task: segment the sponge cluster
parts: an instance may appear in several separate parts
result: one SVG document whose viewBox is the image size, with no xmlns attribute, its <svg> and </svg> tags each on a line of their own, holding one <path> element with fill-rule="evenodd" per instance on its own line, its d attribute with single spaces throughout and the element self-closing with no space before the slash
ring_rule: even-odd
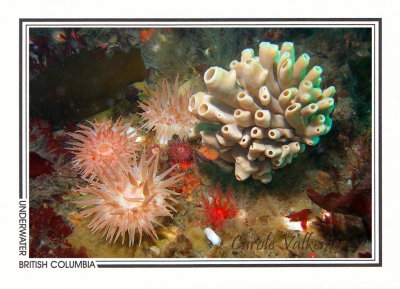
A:
<svg viewBox="0 0 400 289">
<path fill-rule="evenodd" d="M 305 53 L 296 59 L 293 42 L 284 42 L 281 47 L 267 42 L 262 42 L 259 46 L 259 56 L 255 56 L 254 49 L 246 49 L 242 51 L 240 61 L 234 60 L 230 63 L 230 70 L 227 71 L 220 67 L 211 67 L 204 73 L 204 81 L 208 92 L 199 92 L 191 96 L 189 103 L 189 109 L 201 122 L 222 124 L 217 132 L 203 130 L 197 133 L 193 129 L 192 134 L 202 138 L 202 142 L 219 150 L 221 159 L 235 164 L 235 175 L 238 180 L 245 180 L 251 176 L 266 184 L 272 180 L 272 169 L 279 169 L 290 163 L 300 153 L 304 151 L 306 145 L 313 146 L 317 144 L 321 136 L 329 132 L 332 126 L 330 115 L 334 107 L 334 100 L 335 88 L 332 86 L 324 90 L 320 89 L 322 68 L 317 65 L 307 72 L 310 57 Z"/>
</svg>

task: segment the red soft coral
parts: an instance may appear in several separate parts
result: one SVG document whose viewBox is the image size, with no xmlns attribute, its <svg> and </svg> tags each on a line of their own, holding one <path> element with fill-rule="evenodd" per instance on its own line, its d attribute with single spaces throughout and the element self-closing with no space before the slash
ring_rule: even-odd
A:
<svg viewBox="0 0 400 289">
<path fill-rule="evenodd" d="M 203 210 L 200 211 L 206 215 L 206 222 L 214 226 L 218 229 L 222 228 L 222 227 L 227 219 L 232 218 L 236 215 L 238 211 L 236 199 L 235 199 L 230 190 L 226 193 L 225 201 L 223 201 L 224 197 L 220 186 L 217 186 L 215 190 L 211 187 L 210 194 L 210 200 L 204 195 L 201 196 Z"/>
</svg>

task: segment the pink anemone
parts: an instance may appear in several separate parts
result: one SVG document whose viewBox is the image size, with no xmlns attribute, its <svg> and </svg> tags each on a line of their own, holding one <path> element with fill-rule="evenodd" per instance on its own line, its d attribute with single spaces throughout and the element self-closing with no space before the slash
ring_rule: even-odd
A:
<svg viewBox="0 0 400 289">
<path fill-rule="evenodd" d="M 157 140 L 161 145 L 165 145 L 175 135 L 181 138 L 187 138 L 190 130 L 197 121 L 191 114 L 188 109 L 189 103 L 189 99 L 192 94 L 192 89 L 184 90 L 179 88 L 177 77 L 172 90 L 167 80 L 164 79 L 161 87 L 157 86 L 156 91 L 152 97 L 139 104 L 144 112 L 140 114 L 147 120 L 144 126 L 148 131 L 155 130 Z"/>
<path fill-rule="evenodd" d="M 103 175 L 105 171 L 128 171 L 136 155 L 135 151 L 137 147 L 136 140 L 136 132 L 127 124 L 122 123 L 122 118 L 119 118 L 113 125 L 111 120 L 102 122 L 94 122 L 88 121 L 89 125 L 77 124 L 80 129 L 72 133 L 68 133 L 74 140 L 67 143 L 73 146 L 69 148 L 74 155 L 73 166 L 78 169 L 83 178 L 98 176 Z"/>
<path fill-rule="evenodd" d="M 171 195 L 177 195 L 177 193 L 167 189 L 180 181 L 182 174 L 175 175 L 171 177 L 166 177 L 174 170 L 174 166 L 157 176 L 158 159 L 158 155 L 153 157 L 146 161 L 146 157 L 143 153 L 138 164 L 136 160 L 134 160 L 131 171 L 114 174 L 104 174 L 97 180 L 88 180 L 90 186 L 78 189 L 82 192 L 94 195 L 96 197 L 90 200 L 77 202 L 78 204 L 91 206 L 91 208 L 85 209 L 81 214 L 85 216 L 94 215 L 89 225 L 93 232 L 98 232 L 103 231 L 103 236 L 106 236 L 106 240 L 110 242 L 114 239 L 115 243 L 120 236 L 124 245 L 127 233 L 129 246 L 134 244 L 136 231 L 139 234 L 139 246 L 144 232 L 153 239 L 157 239 L 157 234 L 152 224 L 161 225 L 156 217 L 172 217 L 172 212 L 175 211 L 170 202 L 177 202 Z"/>
</svg>

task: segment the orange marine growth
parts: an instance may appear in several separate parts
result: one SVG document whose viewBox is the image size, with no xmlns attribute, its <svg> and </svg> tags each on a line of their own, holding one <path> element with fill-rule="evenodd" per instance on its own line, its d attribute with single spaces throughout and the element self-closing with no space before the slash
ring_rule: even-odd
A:
<svg viewBox="0 0 400 289">
<path fill-rule="evenodd" d="M 212 187 L 210 193 L 210 198 L 208 198 L 204 195 L 201 196 L 203 210 L 201 210 L 205 215 L 207 223 L 213 225 L 215 228 L 220 229 L 228 219 L 235 217 L 238 210 L 236 200 L 229 189 L 224 199 L 221 187 L 217 186 L 215 191 Z"/>
<path fill-rule="evenodd" d="M 153 37 L 155 28 L 149 28 L 148 30 L 144 30 L 140 31 L 141 42 L 142 41 L 144 43 L 148 41 Z"/>
<path fill-rule="evenodd" d="M 201 181 L 199 179 L 196 175 L 197 174 L 188 174 L 183 177 L 184 184 L 182 186 L 182 194 L 187 195 L 191 194 L 193 190 L 200 186 L 201 185 Z"/>
<path fill-rule="evenodd" d="M 207 145 L 203 145 L 199 150 L 200 153 L 206 158 L 210 160 L 214 160 L 218 158 L 219 157 L 219 153 L 218 150 Z"/>
</svg>

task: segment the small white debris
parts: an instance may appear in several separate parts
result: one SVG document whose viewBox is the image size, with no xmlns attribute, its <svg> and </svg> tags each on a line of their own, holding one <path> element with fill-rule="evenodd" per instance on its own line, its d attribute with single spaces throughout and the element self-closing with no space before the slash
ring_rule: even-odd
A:
<svg viewBox="0 0 400 289">
<path fill-rule="evenodd" d="M 247 212 L 243 209 L 241 209 L 237 212 L 236 217 L 236 218 L 242 221 L 246 220 L 246 219 L 248 216 Z"/>
<path fill-rule="evenodd" d="M 137 128 L 133 127 L 129 127 L 126 132 L 126 133 L 128 136 L 128 138 L 131 138 L 137 136 L 135 140 L 135 143 L 140 143 L 144 141 L 144 138 L 141 136 L 137 135 Z"/>
<path fill-rule="evenodd" d="M 295 221 L 293 222 L 288 219 L 290 218 L 284 217 L 283 218 L 283 222 L 285 223 L 288 230 L 297 231 L 304 231 L 304 230 L 301 224 L 303 222 L 299 221 Z M 310 222 L 307 222 L 307 226 L 309 223 Z"/>
<path fill-rule="evenodd" d="M 161 46 L 157 44 L 153 46 L 152 45 L 151 49 L 153 52 L 157 52 L 160 51 L 161 47 Z"/>
<path fill-rule="evenodd" d="M 133 127 L 127 127 L 129 128 L 125 131 L 126 130 L 121 131 L 120 135 L 122 136 L 124 134 L 128 135 L 128 138 L 131 138 L 137 136 L 134 142 L 139 143 L 143 142 L 145 138 L 141 136 L 138 136 L 137 135 L 137 128 Z M 112 129 L 115 133 L 116 131 L 116 127 L 113 126 Z"/>
<path fill-rule="evenodd" d="M 206 228 L 204 231 L 204 232 L 211 243 L 215 246 L 219 246 L 221 243 L 221 238 L 210 228 Z"/>
<path fill-rule="evenodd" d="M 150 249 L 154 254 L 158 256 L 159 254 L 160 256 L 160 252 L 161 252 L 159 248 L 155 246 L 151 246 Z"/>
<path fill-rule="evenodd" d="M 128 135 L 128 139 L 129 138 L 136 136 L 137 133 L 136 132 L 137 129 L 134 127 L 129 127 L 126 132 L 126 134 Z"/>
</svg>

